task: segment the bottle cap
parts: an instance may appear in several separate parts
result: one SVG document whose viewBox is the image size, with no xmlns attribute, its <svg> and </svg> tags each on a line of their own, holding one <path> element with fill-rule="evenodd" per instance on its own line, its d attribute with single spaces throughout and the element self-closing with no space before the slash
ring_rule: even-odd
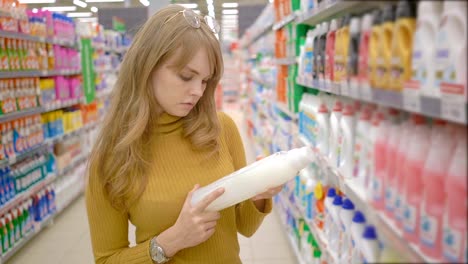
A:
<svg viewBox="0 0 468 264">
<path fill-rule="evenodd" d="M 356 210 L 353 218 L 352 221 L 355 223 L 365 223 L 366 221 L 365 217 L 362 212 L 357 210 L 357 212 Z"/>
<path fill-rule="evenodd" d="M 358 17 L 352 17 L 350 23 L 350 33 L 353 34 L 359 33 L 361 31 L 360 24 L 360 18 Z"/>
<path fill-rule="evenodd" d="M 327 197 L 335 197 L 336 195 L 336 190 L 334 188 L 330 188 L 327 193 Z"/>
<path fill-rule="evenodd" d="M 354 204 L 352 202 L 350 199 L 345 199 L 343 203 L 343 204 L 342 208 L 346 210 L 354 210 L 355 208 Z"/>
<path fill-rule="evenodd" d="M 330 28 L 329 31 L 336 31 L 338 28 L 338 23 L 337 19 L 332 19 L 330 24 Z"/>
<path fill-rule="evenodd" d="M 325 104 L 321 104 L 318 111 L 320 113 L 328 113 L 328 110 Z"/>
<path fill-rule="evenodd" d="M 342 110 L 342 105 L 341 101 L 337 100 L 339 101 L 336 101 L 334 106 L 333 109 L 334 112 L 341 112 Z"/>
<path fill-rule="evenodd" d="M 417 2 L 415 1 L 399 1 L 397 6 L 396 15 L 397 18 L 416 18 L 416 11 L 417 5 L 416 7 Z"/>
<path fill-rule="evenodd" d="M 423 124 L 425 123 L 425 119 L 422 115 L 416 114 L 412 114 L 411 118 L 413 122 L 413 124 L 414 124 L 418 125 Z"/>
<path fill-rule="evenodd" d="M 377 234 L 374 226 L 368 225 L 370 226 L 366 226 L 364 231 L 363 234 L 363 238 L 365 239 L 374 240 L 372 239 L 377 239 Z"/>
<path fill-rule="evenodd" d="M 349 26 L 351 19 L 351 13 L 350 15 L 349 13 L 345 15 L 342 21 L 341 27 L 344 27 Z"/>
<path fill-rule="evenodd" d="M 348 103 L 349 104 L 345 104 L 345 106 L 343 110 L 343 115 L 346 116 L 350 116 L 354 115 L 354 109 L 353 105 Z"/>
<path fill-rule="evenodd" d="M 383 9 L 382 17 L 382 21 L 383 23 L 388 22 L 394 21 L 395 19 L 395 6 L 392 4 L 386 4 Z"/>
<path fill-rule="evenodd" d="M 337 194 L 334 198 L 333 203 L 333 205 L 338 206 L 342 206 L 343 202 L 342 201 L 342 197 L 338 195 Z"/>
<path fill-rule="evenodd" d="M 378 9 L 377 9 L 375 10 L 374 10 L 372 14 L 373 18 L 372 23 L 374 26 L 377 25 L 381 24 L 382 22 L 382 10 Z"/>
</svg>

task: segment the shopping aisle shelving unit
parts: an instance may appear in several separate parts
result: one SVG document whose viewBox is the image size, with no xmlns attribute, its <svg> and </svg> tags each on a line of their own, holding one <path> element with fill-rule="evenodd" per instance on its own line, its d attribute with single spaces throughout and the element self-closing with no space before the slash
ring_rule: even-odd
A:
<svg viewBox="0 0 468 264">
<path fill-rule="evenodd" d="M 331 0 L 322 2 L 312 10 L 303 10 L 293 3 L 291 12 L 276 20 L 269 33 L 258 29 L 249 29 L 261 33 L 243 46 L 247 80 L 253 89 L 247 92 L 253 109 L 248 115 L 249 133 L 254 139 L 257 149 L 262 149 L 256 153 L 264 156 L 279 150 L 285 150 L 306 145 L 315 147 L 308 140 L 309 135 L 304 135 L 296 131 L 286 135 L 294 138 L 294 143 L 280 144 L 285 138 L 276 133 L 275 122 L 287 118 L 292 127 L 305 126 L 314 127 L 314 123 L 301 123 L 301 115 L 309 114 L 297 106 L 297 95 L 308 94 L 316 95 L 323 94 L 345 101 L 368 103 L 378 107 L 396 109 L 407 115 L 418 114 L 430 120 L 444 120 L 454 125 L 459 124 L 467 126 L 467 103 L 454 105 L 443 97 L 437 98 L 419 94 L 415 95 L 404 90 L 400 91 L 361 87 L 342 89 L 340 84 L 325 85 L 309 76 L 305 76 L 296 70 L 301 62 L 299 51 L 299 38 L 304 37 L 308 27 L 350 14 L 358 16 L 377 8 L 381 8 L 388 3 L 384 1 L 355 1 Z M 315 149 L 316 161 L 313 165 L 321 171 L 330 187 L 336 187 L 343 195 L 354 203 L 355 207 L 365 215 L 366 224 L 370 224 L 376 228 L 379 240 L 386 251 L 384 257 L 397 258 L 401 261 L 423 263 L 431 263 L 440 262 L 440 259 L 434 259 L 424 254 L 416 244 L 408 241 L 394 220 L 390 218 L 381 210 L 374 207 L 370 197 L 365 197 L 367 190 L 360 189 L 356 182 L 345 178 L 341 169 L 336 169 L 328 158 Z M 315 222 L 307 217 L 306 210 L 291 191 L 282 192 L 275 200 L 278 204 L 286 207 L 284 214 L 306 222 L 322 253 L 322 260 L 331 263 L 341 263 L 334 254 L 335 248 L 330 248 L 323 231 Z M 276 67 L 272 72 L 278 76 L 277 82 L 265 81 L 272 79 L 267 75 L 259 75 L 265 64 L 270 62 L 267 44 L 275 47 L 275 56 L 272 60 Z M 295 230 L 283 220 L 288 236 L 300 263 L 305 263 L 302 249 L 297 246 L 301 244 L 292 234 Z M 278 51 L 278 40 L 284 41 L 284 35 L 286 38 L 284 50 Z M 270 33 L 276 35 L 276 43 L 265 41 Z M 286 93 L 286 101 L 279 101 L 280 93 Z M 288 89 L 283 89 L 280 84 L 284 79 Z M 276 99 L 271 99 L 270 95 L 276 93 Z M 263 95 L 255 95 L 256 91 Z M 264 97 L 260 101 L 257 97 Z M 307 170 L 313 170 L 310 166 Z M 296 46 L 292 47 L 294 41 Z"/>
</svg>

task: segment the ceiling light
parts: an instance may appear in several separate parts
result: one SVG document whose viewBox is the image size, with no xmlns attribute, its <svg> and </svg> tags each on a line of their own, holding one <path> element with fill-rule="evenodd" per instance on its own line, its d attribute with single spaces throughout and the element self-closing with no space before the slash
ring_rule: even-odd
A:
<svg viewBox="0 0 468 264">
<path fill-rule="evenodd" d="M 75 6 L 55 6 L 53 7 L 43 7 L 40 9 L 46 11 L 61 12 L 65 12 L 76 11 L 77 7 Z"/>
<path fill-rule="evenodd" d="M 71 13 L 67 13 L 67 17 L 91 17 L 92 15 L 92 13 L 90 12 L 73 12 Z"/>
<path fill-rule="evenodd" d="M 80 7 L 85 8 L 87 7 L 87 3 L 84 2 L 79 0 L 73 0 L 73 4 L 75 4 L 75 5 Z"/>
<path fill-rule="evenodd" d="M 224 9 L 223 11 L 222 9 L 222 14 L 238 14 L 238 10 L 236 9 Z"/>
<path fill-rule="evenodd" d="M 238 3 L 223 3 L 222 6 L 224 8 L 236 8 L 238 7 Z"/>
<path fill-rule="evenodd" d="M 213 5 L 213 0 L 208 0 L 206 1 L 207 5 Z"/>
<path fill-rule="evenodd" d="M 140 3 L 145 6 L 149 6 L 150 4 L 151 3 L 147 0 L 140 0 Z"/>
<path fill-rule="evenodd" d="M 24 4 L 35 4 L 50 3 L 54 3 L 57 1 L 55 0 L 19 0 L 19 3 Z"/>
<path fill-rule="evenodd" d="M 94 13 L 98 12 L 98 8 L 94 6 L 89 9 Z"/>
<path fill-rule="evenodd" d="M 185 8 L 193 9 L 198 7 L 198 4 L 194 3 L 191 3 L 187 4 L 177 4 L 184 7 Z"/>
<path fill-rule="evenodd" d="M 94 3 L 109 2 L 123 2 L 126 0 L 86 0 L 87 3 Z"/>
<path fill-rule="evenodd" d="M 214 11 L 214 6 L 212 5 L 208 5 L 207 9 L 209 10 L 207 11 Z"/>
</svg>

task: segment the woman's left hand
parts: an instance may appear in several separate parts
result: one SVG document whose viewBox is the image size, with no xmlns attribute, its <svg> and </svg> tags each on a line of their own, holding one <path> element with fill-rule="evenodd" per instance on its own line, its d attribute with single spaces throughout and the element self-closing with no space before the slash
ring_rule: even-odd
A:
<svg viewBox="0 0 468 264">
<path fill-rule="evenodd" d="M 252 198 L 253 202 L 254 201 L 265 199 L 269 199 L 273 197 L 279 193 L 282 190 L 283 186 L 283 185 L 275 187 L 274 187 L 267 190 L 266 192 L 259 194 Z"/>
</svg>

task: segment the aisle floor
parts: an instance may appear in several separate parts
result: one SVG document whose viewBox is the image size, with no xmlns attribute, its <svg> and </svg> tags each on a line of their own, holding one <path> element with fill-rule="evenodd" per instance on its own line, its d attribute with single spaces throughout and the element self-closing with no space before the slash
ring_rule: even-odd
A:
<svg viewBox="0 0 468 264">
<path fill-rule="evenodd" d="M 15 264 L 43 263 L 52 264 L 79 264 L 94 263 L 93 258 L 85 205 L 85 198 L 82 196 L 73 203 L 60 215 L 56 217 L 53 224 L 42 231 L 31 241 L 24 246 L 8 263 Z M 265 218 L 264 222 L 258 231 L 249 239 L 239 235 L 239 241 L 241 249 L 240 255 L 244 264 L 293 264 L 297 262 L 288 242 L 286 235 L 282 227 L 276 214 L 273 213 Z M 226 111 L 234 120 L 238 126 L 244 142 L 248 162 L 253 162 L 255 159 L 251 143 L 246 135 L 246 129 L 243 114 L 237 110 L 229 107 Z M 129 239 L 133 245 L 134 237 L 130 230 Z"/>
</svg>

